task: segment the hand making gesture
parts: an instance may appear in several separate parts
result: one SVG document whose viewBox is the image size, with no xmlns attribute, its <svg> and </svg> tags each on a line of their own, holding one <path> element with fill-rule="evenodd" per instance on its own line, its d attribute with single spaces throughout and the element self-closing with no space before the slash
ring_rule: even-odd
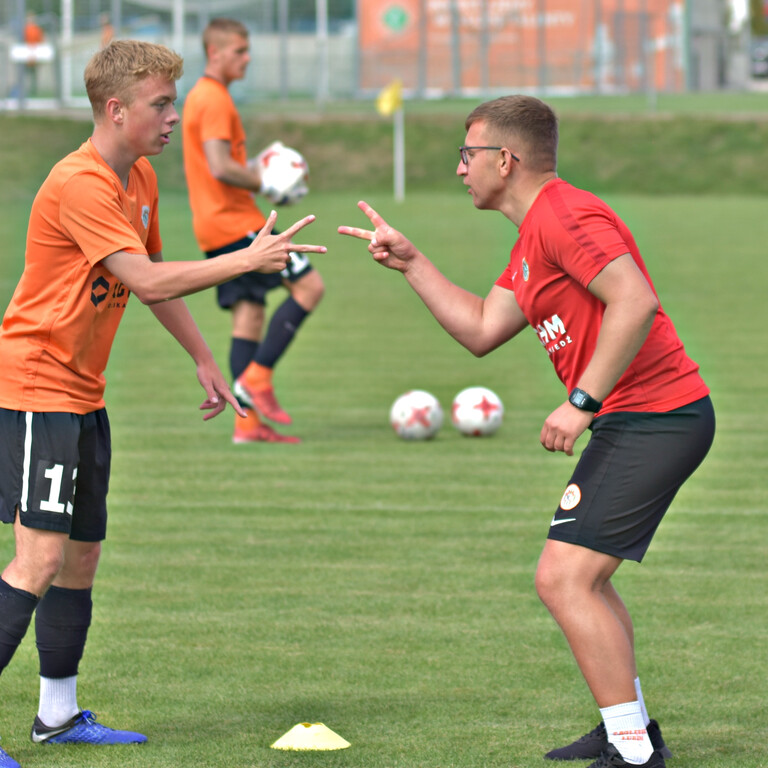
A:
<svg viewBox="0 0 768 768">
<path fill-rule="evenodd" d="M 253 261 L 251 269 L 258 272 L 269 273 L 279 272 L 287 266 L 290 252 L 309 253 L 326 253 L 328 249 L 324 246 L 305 244 L 296 244 L 292 242 L 293 236 L 309 224 L 315 221 L 315 215 L 309 215 L 297 221 L 283 232 L 273 234 L 273 230 L 278 214 L 273 210 L 251 244 L 246 250 Z"/>
<path fill-rule="evenodd" d="M 337 230 L 339 234 L 348 235 L 370 241 L 368 248 L 374 259 L 385 267 L 405 273 L 409 267 L 410 262 L 420 253 L 415 246 L 402 234 L 387 224 L 383 218 L 367 202 L 359 201 L 358 206 L 368 217 L 374 227 L 374 231 L 355 227 L 339 226 Z"/>
</svg>

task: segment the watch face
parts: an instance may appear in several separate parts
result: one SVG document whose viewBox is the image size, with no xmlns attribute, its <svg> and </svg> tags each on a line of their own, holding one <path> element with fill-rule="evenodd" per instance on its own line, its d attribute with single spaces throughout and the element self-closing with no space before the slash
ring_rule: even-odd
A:
<svg viewBox="0 0 768 768">
<path fill-rule="evenodd" d="M 583 410 L 588 410 L 596 412 L 600 409 L 601 404 L 594 400 L 589 394 L 582 390 L 575 388 L 571 393 L 568 400 L 576 407 Z"/>
<path fill-rule="evenodd" d="M 580 391 L 572 394 L 571 400 L 573 404 L 577 407 L 581 408 L 585 404 L 586 400 L 585 394 Z"/>
</svg>

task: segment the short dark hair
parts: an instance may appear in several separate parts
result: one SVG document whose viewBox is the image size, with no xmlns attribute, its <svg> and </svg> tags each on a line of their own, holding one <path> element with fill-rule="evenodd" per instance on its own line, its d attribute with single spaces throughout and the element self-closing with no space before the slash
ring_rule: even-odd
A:
<svg viewBox="0 0 768 768">
<path fill-rule="evenodd" d="M 203 32 L 202 39 L 203 49 L 207 58 L 209 44 L 220 43 L 221 39 L 229 35 L 235 35 L 247 38 L 249 37 L 249 32 L 246 26 L 241 22 L 235 19 L 220 17 L 215 17 L 209 21 Z"/>
<path fill-rule="evenodd" d="M 498 98 L 479 105 L 466 117 L 465 126 L 467 132 L 473 123 L 481 120 L 487 125 L 492 142 L 503 144 L 511 139 L 521 142 L 525 146 L 525 159 L 534 169 L 542 172 L 555 170 L 557 162 L 558 130 L 558 120 L 553 110 L 546 103 L 532 96 L 516 94 Z"/>
</svg>

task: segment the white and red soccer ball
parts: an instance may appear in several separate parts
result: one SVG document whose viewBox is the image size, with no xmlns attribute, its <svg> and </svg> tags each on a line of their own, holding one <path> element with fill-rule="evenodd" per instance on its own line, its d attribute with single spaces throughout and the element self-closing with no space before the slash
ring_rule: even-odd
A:
<svg viewBox="0 0 768 768">
<path fill-rule="evenodd" d="M 390 411 L 390 424 L 398 436 L 406 440 L 424 440 L 432 438 L 439 430 L 443 422 L 443 412 L 439 402 L 432 394 L 423 390 L 411 390 L 398 397 L 393 404 Z"/>
<path fill-rule="evenodd" d="M 452 423 L 462 434 L 470 436 L 488 436 L 494 434 L 500 427 L 503 419 L 504 409 L 500 398 L 492 390 L 478 386 L 474 386 L 465 389 L 458 393 L 453 401 L 451 415 Z"/>
<path fill-rule="evenodd" d="M 309 191 L 308 184 L 309 167 L 304 157 L 296 150 L 286 146 L 281 141 L 275 141 L 259 153 L 256 157 L 249 161 L 249 165 L 255 165 L 261 175 L 262 187 L 261 193 L 271 202 L 276 205 L 287 205 L 295 203 L 302 199 Z"/>
</svg>

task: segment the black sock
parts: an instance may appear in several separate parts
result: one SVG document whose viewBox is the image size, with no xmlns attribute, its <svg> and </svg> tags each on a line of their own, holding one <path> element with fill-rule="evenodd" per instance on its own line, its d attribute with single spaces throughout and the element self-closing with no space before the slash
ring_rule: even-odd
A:
<svg viewBox="0 0 768 768">
<path fill-rule="evenodd" d="M 259 348 L 259 342 L 240 338 L 233 337 L 231 340 L 230 355 L 230 367 L 233 381 L 238 378 L 254 359 Z"/>
<path fill-rule="evenodd" d="M 16 589 L 0 578 L 0 673 L 7 666 L 26 633 L 32 617 L 39 600 L 36 596 L 23 590 Z"/>
<path fill-rule="evenodd" d="M 290 295 L 274 313 L 270 321 L 266 336 L 262 342 L 254 359 L 259 364 L 269 368 L 273 368 L 288 346 L 302 323 L 309 313 L 296 302 Z"/>
<path fill-rule="evenodd" d="M 40 602 L 35 615 L 36 641 L 40 663 L 40 676 L 50 678 L 65 678 L 77 675 L 79 663 L 82 657 L 91 620 L 92 610 L 91 589 L 73 590 L 51 586 Z"/>
</svg>

